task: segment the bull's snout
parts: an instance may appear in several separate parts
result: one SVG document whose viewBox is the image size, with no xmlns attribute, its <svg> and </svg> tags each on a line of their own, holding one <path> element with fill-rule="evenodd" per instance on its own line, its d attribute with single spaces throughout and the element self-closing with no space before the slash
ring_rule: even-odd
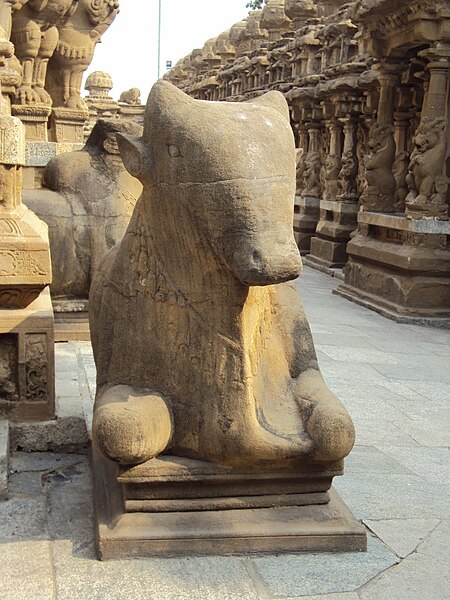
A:
<svg viewBox="0 0 450 600">
<path fill-rule="evenodd" d="M 233 255 L 233 270 L 236 278 L 244 284 L 250 286 L 260 286 L 276 284 L 295 279 L 300 275 L 302 268 L 302 264 L 298 248 L 293 240 L 292 243 L 278 244 L 272 246 L 266 249 L 249 249 L 246 244 L 236 249 Z"/>
</svg>

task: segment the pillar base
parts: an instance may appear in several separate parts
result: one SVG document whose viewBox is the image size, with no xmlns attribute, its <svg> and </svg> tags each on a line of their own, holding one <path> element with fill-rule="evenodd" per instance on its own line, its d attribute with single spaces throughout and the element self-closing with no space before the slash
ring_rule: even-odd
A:
<svg viewBox="0 0 450 600">
<path fill-rule="evenodd" d="M 20 119 L 25 128 L 25 137 L 26 141 L 37 141 L 46 142 L 48 139 L 48 121 L 51 111 L 51 107 L 44 105 L 35 105 L 31 106 L 13 105 L 12 108 L 12 114 Z"/>
<path fill-rule="evenodd" d="M 0 308 L 0 361 L 3 367 L 0 376 L 0 415 L 6 416 L 10 421 L 46 420 L 54 418 L 55 408 L 54 375 L 54 348 L 53 315 L 49 289 L 47 286 L 34 301 L 25 308 Z"/>
<path fill-rule="evenodd" d="M 319 212 L 320 202 L 319 198 L 307 196 L 306 197 L 296 196 L 294 210 L 294 234 L 301 256 L 309 254 L 311 240 L 315 233 L 317 224 L 319 219 Z"/>
<path fill-rule="evenodd" d="M 50 126 L 52 141 L 57 142 L 84 143 L 84 127 L 89 117 L 89 111 L 72 109 L 61 107 L 53 109 L 50 119 L 51 128 Z"/>
<path fill-rule="evenodd" d="M 347 247 L 350 258 L 345 269 L 345 282 L 336 289 L 335 293 L 365 306 L 397 321 L 446 327 L 450 326 L 450 250 L 447 239 L 450 234 L 450 223 L 441 221 L 411 220 L 402 215 L 360 212 L 358 232 L 349 243 Z"/>
<path fill-rule="evenodd" d="M 359 209 L 358 204 L 352 203 L 347 203 L 336 201 L 322 200 L 320 204 L 320 219 L 317 225 L 315 236 L 311 240 L 311 246 L 310 253 L 307 264 L 314 264 L 331 269 L 344 267 L 348 259 L 347 250 L 347 244 L 350 239 L 351 235 L 357 226 L 357 216 Z"/>
</svg>

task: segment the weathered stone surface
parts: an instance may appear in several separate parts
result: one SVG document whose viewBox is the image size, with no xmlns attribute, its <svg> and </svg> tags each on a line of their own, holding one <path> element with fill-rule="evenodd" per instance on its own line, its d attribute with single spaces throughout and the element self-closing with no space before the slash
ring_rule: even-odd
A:
<svg viewBox="0 0 450 600">
<path fill-rule="evenodd" d="M 51 542 L 44 540 L 34 540 L 32 544 L 28 541 L 13 540 L 9 542 L 1 542 L 2 559 L 0 563 L 0 578 L 2 582 L 2 600 L 16 600 L 21 599 L 25 600 L 33 598 L 33 600 L 50 600 L 55 597 L 54 574 L 51 558 Z"/>
<path fill-rule="evenodd" d="M 49 451 L 58 452 L 81 452 L 87 449 L 89 442 L 89 438 L 84 417 L 70 416 L 63 418 L 57 419 L 50 421 L 43 421 L 39 423 L 17 423 L 13 426 L 11 434 L 11 444 L 14 449 L 21 449 L 25 451 L 45 452 Z"/>
<path fill-rule="evenodd" d="M 8 165 L 25 165 L 25 144 L 23 126 L 19 119 L 6 115 L 2 115 L 0 118 L 0 163 Z"/>
<path fill-rule="evenodd" d="M 448 588 L 447 583 L 441 576 L 443 569 L 448 569 L 448 564 L 431 557 L 425 562 L 416 554 L 412 554 L 404 559 L 401 563 L 383 573 L 359 591 L 361 600 L 405 600 L 421 600 L 428 598 L 435 600 L 446 600 L 448 596 Z"/>
<path fill-rule="evenodd" d="M 208 466 L 211 462 L 231 469 L 230 476 L 242 474 L 253 465 L 261 469 L 261 481 L 271 480 L 273 468 L 287 474 L 280 491 L 290 486 L 289 472 L 305 479 L 300 493 L 327 492 L 333 475 L 340 473 L 339 462 L 353 447 L 354 431 L 349 415 L 321 378 L 308 324 L 294 287 L 287 282 L 298 277 L 302 264 L 291 228 L 295 187 L 295 152 L 286 103 L 281 94 L 264 95 L 248 104 L 197 102 L 162 80 L 152 88 L 147 105 L 143 137 L 117 136 L 126 167 L 145 186 L 123 241 L 108 253 L 94 276 L 90 294 L 91 333 L 97 368 L 97 391 L 93 425 L 95 449 L 110 460 L 123 465 L 146 464 L 164 451 L 175 458 L 195 459 L 208 498 Z M 237 483 L 221 494 L 225 496 L 198 524 L 198 533 L 211 529 L 210 538 L 191 542 L 189 505 L 178 517 L 157 514 L 158 524 L 153 531 L 143 507 L 135 516 L 125 502 L 123 519 L 117 520 L 111 538 L 108 524 L 113 517 L 101 494 L 103 472 L 110 470 L 113 483 L 113 466 L 95 459 L 101 555 L 105 557 L 121 555 L 185 552 L 193 544 L 199 553 L 248 551 L 248 536 L 258 550 L 283 549 L 286 520 L 295 519 L 295 533 L 286 543 L 286 549 L 363 549 L 364 533 L 338 501 L 320 507 L 320 499 L 288 511 L 275 500 L 267 505 L 265 487 L 257 496 L 269 507 L 254 541 L 259 516 L 249 512 L 250 527 L 239 526 L 239 509 L 253 506 Z M 183 495 L 167 500 L 195 504 L 187 484 Z M 128 487 L 124 473 L 119 473 L 116 485 Z M 133 535 L 141 518 L 142 541 Z M 273 522 L 272 533 L 264 526 L 265 518 Z M 222 515 L 224 503 L 236 509 Z M 151 501 L 145 492 L 137 500 Z M 326 474 L 325 487 L 316 486 Z M 302 523 L 311 523 L 302 536 Z M 160 539 L 159 529 L 170 532 Z M 240 531 L 235 540 L 228 532 Z M 165 322 L 170 335 L 163 334 Z"/>
<path fill-rule="evenodd" d="M 245 462 L 272 461 L 311 453 L 324 462 L 346 455 L 351 446 L 351 425 L 341 407 L 319 379 L 311 338 L 300 305 L 295 306 L 290 285 L 259 287 L 280 283 L 299 275 L 300 259 L 291 232 L 295 160 L 293 142 L 285 116 L 287 107 L 280 95 L 263 97 L 247 106 L 236 104 L 209 104 L 195 102 L 165 82 L 156 84 L 149 99 L 143 139 L 119 137 L 127 167 L 145 183 L 144 192 L 124 240 L 106 258 L 91 289 L 91 328 L 98 372 L 98 388 L 117 385 L 98 396 L 93 432 L 103 451 L 121 462 L 141 462 L 163 450 L 171 433 L 171 452 L 231 464 L 239 463 L 245 446 Z M 120 404 L 112 403 L 115 393 L 141 414 L 141 427 L 155 410 L 161 415 L 160 432 L 152 432 L 154 446 L 133 451 L 134 424 L 125 440 L 117 428 L 116 440 L 112 433 L 121 421 Z M 275 351 L 286 353 L 286 362 L 298 365 L 290 385 L 299 387 L 291 399 L 282 399 L 275 388 L 292 379 L 285 368 L 275 371 L 268 356 Z M 271 341 L 269 333 L 256 334 L 270 326 L 302 337 L 302 348 Z M 154 349 L 151 363 L 137 360 L 132 376 L 122 356 L 140 356 L 139 343 Z M 247 377 L 246 354 L 253 363 L 254 388 L 229 389 L 226 382 Z M 258 193 L 258 208 L 264 202 L 277 226 L 279 243 L 274 241 L 263 212 L 252 204 Z M 172 323 L 173 339 L 164 336 L 164 342 L 152 324 L 156 316 Z M 294 396 L 315 407 L 310 418 L 297 420 Z M 271 406 L 281 402 L 275 415 L 260 384 L 269 371 L 272 383 Z M 186 320 L 195 316 L 190 307 L 201 303 L 207 310 L 193 330 Z M 258 394 L 258 405 L 274 434 L 259 423 L 249 396 Z M 222 336 L 235 338 L 236 349 L 214 342 L 216 329 Z M 333 447 L 320 449 L 327 442 L 321 432 L 331 426 L 335 432 Z M 185 208 L 192 205 L 190 183 L 195 181 L 195 220 Z M 161 396 L 145 396 L 145 392 L 133 392 L 133 387 L 160 390 Z M 267 340 L 267 359 L 260 353 L 259 335 Z M 192 364 L 202 364 L 202 377 L 192 377 Z M 310 440 L 295 439 L 295 432 L 305 428 Z M 179 352 L 186 335 L 190 336 L 187 354 Z M 274 306 L 278 320 L 271 325 L 269 305 Z M 183 265 L 187 255 L 192 268 L 188 279 Z M 212 191 L 221 211 L 209 204 Z M 229 229 L 232 222 L 239 223 L 239 235 Z M 227 123 L 227 140 L 225 144 L 220 130 Z M 279 436 L 284 431 L 293 437 L 288 443 Z M 216 358 L 225 352 L 223 366 L 216 365 Z M 174 194 L 177 198 L 177 213 L 171 209 Z M 164 425 L 172 412 L 175 425 Z M 145 280 L 140 263 L 146 256 Z M 207 282 L 197 274 L 208 271 Z M 236 331 L 230 318 L 241 323 Z M 269 140 L 275 152 L 267 153 Z M 260 196 L 270 186 L 270 196 Z M 211 398 L 224 399 L 211 405 Z M 186 412 L 186 397 L 192 409 Z M 209 322 L 206 331 L 200 323 Z M 108 325 L 115 321 L 114 332 Z M 170 409 L 164 397 L 170 397 Z M 120 332 L 120 322 L 127 326 Z M 217 121 L 219 129 L 211 127 Z"/>
<path fill-rule="evenodd" d="M 9 421 L 0 419 L 0 501 L 8 499 L 8 486 L 9 464 Z"/>
<path fill-rule="evenodd" d="M 377 539 L 369 536 L 367 553 L 353 554 L 332 554 L 287 556 L 281 565 L 275 558 L 260 558 L 253 561 L 262 580 L 268 587 L 273 597 L 296 597 L 320 593 L 325 594 L 331 592 L 346 592 L 356 590 L 371 577 L 376 576 L 380 571 L 396 564 L 400 560 Z"/>
<path fill-rule="evenodd" d="M 426 539 L 439 523 L 439 519 L 390 519 L 388 520 L 364 520 L 364 524 L 396 554 L 401 558 L 403 558 L 414 552 L 424 539 Z"/>
</svg>

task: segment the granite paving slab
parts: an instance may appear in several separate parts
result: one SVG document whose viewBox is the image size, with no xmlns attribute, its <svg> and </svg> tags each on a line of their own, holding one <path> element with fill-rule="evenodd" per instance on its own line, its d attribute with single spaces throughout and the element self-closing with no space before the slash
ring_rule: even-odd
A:
<svg viewBox="0 0 450 600">
<path fill-rule="evenodd" d="M 439 519 L 398 519 L 380 520 L 376 521 L 365 519 L 364 524 L 394 552 L 399 558 L 404 558 L 415 550 L 436 528 L 439 523 Z"/>
<path fill-rule="evenodd" d="M 262 581 L 266 584 L 273 596 L 281 598 L 290 598 L 298 596 L 324 593 L 354 591 L 385 569 L 395 564 L 399 561 L 398 557 L 375 537 L 368 535 L 368 551 L 361 553 L 329 554 L 331 553 L 294 555 L 285 556 L 281 561 L 278 557 L 266 557 L 253 560 Z"/>
</svg>

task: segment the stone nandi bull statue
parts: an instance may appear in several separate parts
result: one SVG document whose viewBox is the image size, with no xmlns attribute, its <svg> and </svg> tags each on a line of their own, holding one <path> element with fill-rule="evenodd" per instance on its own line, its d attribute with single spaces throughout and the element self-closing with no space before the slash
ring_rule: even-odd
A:
<svg viewBox="0 0 450 600">
<path fill-rule="evenodd" d="M 167 82 L 157 81 L 147 103 L 143 138 L 118 134 L 120 152 L 130 173 L 142 181 L 144 189 L 122 242 L 109 252 L 95 275 L 90 295 L 92 340 L 97 368 L 97 391 L 93 425 L 95 442 L 102 453 L 117 463 L 137 464 L 163 453 L 233 466 L 301 459 L 321 462 L 336 461 L 347 455 L 354 444 L 354 429 L 349 415 L 325 384 L 320 373 L 308 323 L 292 281 L 301 273 L 301 261 L 293 236 L 293 207 L 295 187 L 295 150 L 287 106 L 282 94 L 273 91 L 249 103 L 222 103 L 193 100 Z"/>
</svg>

